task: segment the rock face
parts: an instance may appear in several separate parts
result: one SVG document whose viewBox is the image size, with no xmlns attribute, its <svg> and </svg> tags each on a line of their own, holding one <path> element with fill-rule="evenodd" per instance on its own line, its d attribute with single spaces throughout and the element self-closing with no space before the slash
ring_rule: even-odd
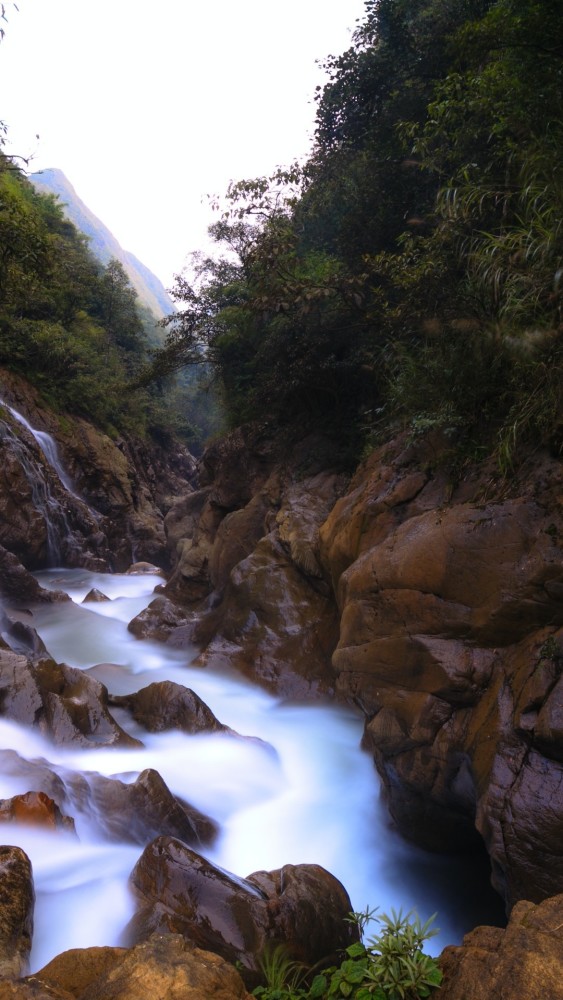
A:
<svg viewBox="0 0 563 1000">
<path fill-rule="evenodd" d="M 15 822 L 54 830 L 61 829 L 70 832 L 74 832 L 74 822 L 72 818 L 63 815 L 56 802 L 42 791 L 36 792 L 34 791 L 15 796 L 10 799 L 0 801 L 0 823 Z"/>
<path fill-rule="evenodd" d="M 4 640 L 0 639 L 0 713 L 24 725 L 36 726 L 60 745 L 71 744 L 88 748 L 106 746 L 140 746 L 139 742 L 122 730 L 108 712 L 108 691 L 102 684 L 79 669 L 56 663 L 46 655 L 30 659 L 28 655 L 15 652 Z"/>
<path fill-rule="evenodd" d="M 489 1000 L 493 997 L 503 1000 L 537 1000 L 541 997 L 551 1000 L 563 1000 L 563 895 L 546 900 L 538 906 L 526 901 L 519 902 L 514 908 L 507 928 L 479 927 L 466 936 L 462 947 L 447 947 L 440 958 L 444 979 L 438 995 L 441 1000 Z"/>
<path fill-rule="evenodd" d="M 402 437 L 373 453 L 350 482 L 331 468 L 324 442 L 310 440 L 284 454 L 251 430 L 239 431 L 206 453 L 201 488 L 172 507 L 164 522 L 174 559 L 174 574 L 164 590 L 168 641 L 200 643 L 200 663 L 228 662 L 277 691 L 294 696 L 329 691 L 355 704 L 366 718 L 365 741 L 382 776 L 392 817 L 405 836 L 432 850 L 472 850 L 484 843 L 491 859 L 493 883 L 509 907 L 520 898 L 538 901 L 563 888 L 563 862 L 559 846 L 563 804 L 559 791 L 563 775 L 563 468 L 559 460 L 537 454 L 510 481 L 501 481 L 492 465 L 468 474 L 453 487 L 442 463 L 443 442 L 429 440 L 413 447 Z M 147 634 L 157 634 L 159 616 L 155 601 Z"/>
<path fill-rule="evenodd" d="M 420 471 L 410 453 L 377 453 L 347 496 L 339 501 L 321 530 L 324 562 L 331 577 L 341 610 L 340 638 L 333 657 L 339 691 L 360 704 L 367 717 L 365 740 L 383 777 L 392 814 L 405 835 L 438 851 L 468 847 L 481 836 L 491 857 L 494 884 L 510 906 L 521 897 L 538 901 L 563 886 L 563 863 L 558 848 L 563 802 L 557 792 L 562 778 L 562 733 L 558 719 L 562 657 L 559 635 L 563 619 L 562 519 L 556 500 L 563 482 L 561 464 L 546 460 L 534 483 L 514 481 L 511 496 L 483 502 L 483 482 L 463 483 L 465 493 L 447 503 L 446 484 Z"/>
<path fill-rule="evenodd" d="M 159 837 L 146 848 L 131 874 L 131 884 L 139 900 L 139 909 L 130 926 L 129 934 L 133 943 L 145 939 L 155 932 L 180 933 L 198 947 L 212 950 L 232 963 L 240 962 L 248 982 L 256 985 L 259 956 L 267 946 L 283 943 L 289 956 L 310 965 L 325 959 L 329 962 L 333 952 L 350 944 L 354 938 L 352 926 L 344 921 L 351 909 L 349 897 L 339 881 L 317 865 L 288 865 L 276 872 L 257 872 L 243 880 L 216 867 L 179 841 L 166 837 Z"/>
<path fill-rule="evenodd" d="M 31 947 L 33 927 L 33 915 L 35 898 L 30 860 L 21 848 L 3 845 L 0 849 L 0 977 L 18 977 L 25 973 Z"/>
<path fill-rule="evenodd" d="M 83 566 L 93 569 L 125 569 L 133 560 L 146 559 L 166 567 L 168 556 L 162 518 L 177 494 L 189 491 L 195 468 L 193 457 L 177 443 L 169 442 L 166 448 L 147 445 L 129 438 L 114 440 L 83 419 L 59 417 L 47 409 L 34 389 L 11 373 L 3 370 L 0 374 L 0 543 L 30 570 L 52 565 Z"/>
<path fill-rule="evenodd" d="M 164 522 L 174 561 L 174 573 L 163 593 L 181 607 L 175 618 L 169 604 L 163 609 L 168 641 L 177 644 L 197 643 L 203 650 L 200 662 L 226 662 L 282 693 L 299 696 L 332 690 L 333 676 L 329 658 L 338 636 L 337 610 L 320 564 L 319 528 L 346 482 L 344 475 L 330 469 L 331 451 L 328 442 L 316 437 L 284 454 L 254 428 L 237 431 L 205 453 L 200 489 L 173 505 Z M 164 637 L 158 623 L 159 613 L 156 600 L 137 627 L 147 634 Z"/>
</svg>

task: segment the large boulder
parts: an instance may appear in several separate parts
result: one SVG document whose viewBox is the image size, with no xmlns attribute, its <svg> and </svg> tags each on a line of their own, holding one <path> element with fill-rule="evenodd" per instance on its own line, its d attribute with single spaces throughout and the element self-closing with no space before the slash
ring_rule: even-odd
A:
<svg viewBox="0 0 563 1000">
<path fill-rule="evenodd" d="M 178 841 L 167 837 L 159 837 L 145 849 L 131 875 L 131 884 L 138 901 L 138 910 L 129 927 L 129 938 L 135 943 L 157 932 L 180 933 L 195 945 L 214 951 L 233 963 L 240 963 L 248 982 L 256 984 L 258 979 L 259 957 L 268 947 L 283 944 L 289 956 L 308 965 L 329 959 L 334 951 L 346 947 L 354 938 L 354 929 L 345 920 L 351 909 L 349 897 L 339 881 L 318 865 L 287 865 L 278 871 L 255 873 L 243 879 L 225 872 Z"/>
<path fill-rule="evenodd" d="M 32 980 L 45 990 L 44 997 L 73 997 L 78 1000 L 181 1000 L 251 1000 L 236 969 L 219 956 L 199 949 L 179 935 L 154 936 L 129 950 L 113 948 L 73 949 L 57 957 L 35 975 Z M 24 1000 L 32 994 L 16 993 L 6 995 L 6 1000 Z M 0 983 L 0 1000 L 4 999 Z"/>
<path fill-rule="evenodd" d="M 444 977 L 438 1000 L 490 1000 L 493 996 L 497 1000 L 548 1000 L 563 1000 L 563 896 L 559 895 L 536 905 L 526 901 L 519 902 L 514 908 L 506 930 L 492 927 L 478 927 L 465 937 L 461 947 L 447 947 L 439 958 Z"/>
<path fill-rule="evenodd" d="M 33 882 L 31 863 L 24 851 L 14 846 L 1 846 L 0 851 L 0 978 L 7 977 L 17 978 L 26 972 L 32 941 L 35 896 Z"/>
</svg>

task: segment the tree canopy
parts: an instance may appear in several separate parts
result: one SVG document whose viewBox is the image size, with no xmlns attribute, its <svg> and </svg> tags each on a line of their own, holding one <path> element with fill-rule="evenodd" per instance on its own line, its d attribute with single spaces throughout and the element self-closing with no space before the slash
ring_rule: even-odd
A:
<svg viewBox="0 0 563 1000">
<path fill-rule="evenodd" d="M 376 432 L 379 422 L 407 424 L 414 433 L 435 426 L 465 441 L 484 442 L 510 463 L 518 440 L 552 435 L 557 425 L 561 378 L 561 139 L 563 10 L 556 0 L 369 0 L 348 52 L 327 58 L 328 83 L 318 91 L 315 142 L 308 161 L 271 176 L 230 185 L 219 221 L 211 229 L 218 253 L 198 260 L 192 281 L 180 276 L 175 293 L 181 308 L 154 363 L 153 374 L 209 362 L 221 386 L 232 423 L 255 418 L 298 429 L 322 427 L 358 448 Z"/>
</svg>

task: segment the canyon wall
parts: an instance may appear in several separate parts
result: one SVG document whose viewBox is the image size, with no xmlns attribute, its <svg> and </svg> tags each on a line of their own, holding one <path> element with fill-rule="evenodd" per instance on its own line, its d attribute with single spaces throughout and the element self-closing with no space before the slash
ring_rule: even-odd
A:
<svg viewBox="0 0 563 1000">
<path fill-rule="evenodd" d="M 414 446 L 402 437 L 375 451 L 350 480 L 330 463 L 330 443 L 312 437 L 285 453 L 250 430 L 238 431 L 206 453 L 200 489 L 181 499 L 164 519 L 175 568 L 171 579 L 144 618 L 144 631 L 177 644 L 194 639 L 202 648 L 200 663 L 221 657 L 280 693 L 292 696 L 327 693 L 353 702 L 365 715 L 365 740 L 383 780 L 390 812 L 401 833 L 418 844 L 435 851 L 471 851 L 484 843 L 490 857 L 493 883 L 509 908 L 522 897 L 537 902 L 563 889 L 563 864 L 559 847 L 563 815 L 563 684 L 561 677 L 563 658 L 563 465 L 549 454 L 533 454 L 517 473 L 502 479 L 493 465 L 466 472 L 452 484 L 439 440 Z"/>
</svg>

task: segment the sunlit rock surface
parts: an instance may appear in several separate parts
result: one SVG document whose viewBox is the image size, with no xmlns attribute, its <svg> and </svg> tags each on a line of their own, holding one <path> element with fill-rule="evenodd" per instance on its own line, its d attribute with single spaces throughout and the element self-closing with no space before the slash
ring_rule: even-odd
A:
<svg viewBox="0 0 563 1000">
<path fill-rule="evenodd" d="M 486 926 L 478 927 L 464 938 L 463 946 L 446 948 L 439 961 L 445 976 L 437 996 L 442 1000 L 489 1000 L 493 997 L 503 1000 L 538 1000 L 544 998 L 551 1000 L 563 1000 L 563 895 L 547 899 L 538 906 L 526 901 L 520 902 L 514 907 L 506 930 Z"/>
<path fill-rule="evenodd" d="M 198 1000 L 209 997 L 215 1000 L 250 1000 L 239 974 L 234 967 L 217 955 L 197 948 L 180 936 L 170 934 L 163 936 L 155 935 L 130 950 L 116 948 L 74 949 L 59 956 L 36 974 L 33 981 L 45 987 L 45 996 L 58 998 L 70 996 L 80 1000 Z M 31 994 L 15 993 L 5 996 L 23 999 Z M 4 995 L 0 983 L 0 999 Z M 67 992 L 58 993 L 61 988 Z"/>
</svg>

